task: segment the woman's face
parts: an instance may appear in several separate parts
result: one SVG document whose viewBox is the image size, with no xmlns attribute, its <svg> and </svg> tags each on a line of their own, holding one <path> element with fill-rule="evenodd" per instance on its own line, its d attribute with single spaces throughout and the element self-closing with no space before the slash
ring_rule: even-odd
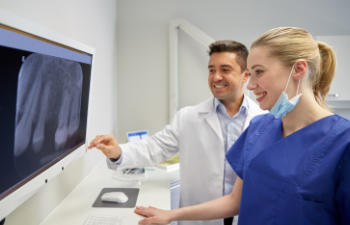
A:
<svg viewBox="0 0 350 225">
<path fill-rule="evenodd" d="M 269 56 L 269 52 L 267 47 L 255 47 L 251 49 L 248 58 L 248 68 L 250 75 L 250 79 L 247 88 L 252 91 L 253 91 L 256 96 L 256 99 L 259 104 L 260 108 L 266 110 L 271 109 L 277 100 L 284 89 L 288 79 L 290 72 L 291 68 L 284 66 L 280 60 L 275 57 Z"/>
</svg>

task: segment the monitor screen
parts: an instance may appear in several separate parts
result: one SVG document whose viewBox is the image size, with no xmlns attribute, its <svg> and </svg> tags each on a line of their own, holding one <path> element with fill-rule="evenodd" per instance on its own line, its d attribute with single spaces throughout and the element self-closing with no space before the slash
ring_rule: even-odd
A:
<svg viewBox="0 0 350 225">
<path fill-rule="evenodd" d="M 87 118 L 91 72 L 92 55 L 15 30 L 1 25 L 0 30 L 0 130 L 0 200 L 8 195 L 85 143 L 87 124 Z"/>
</svg>

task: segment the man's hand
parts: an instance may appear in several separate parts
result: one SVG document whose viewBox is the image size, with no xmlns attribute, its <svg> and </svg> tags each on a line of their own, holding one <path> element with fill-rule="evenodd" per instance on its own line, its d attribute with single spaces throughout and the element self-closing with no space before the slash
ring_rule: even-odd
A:
<svg viewBox="0 0 350 225">
<path fill-rule="evenodd" d="M 107 158 L 119 159 L 121 153 L 121 149 L 117 141 L 114 136 L 115 135 L 109 134 L 107 135 L 99 135 L 94 138 L 90 143 L 88 147 L 88 149 L 95 148 L 99 149 Z"/>
<path fill-rule="evenodd" d="M 151 207 L 136 207 L 134 212 L 139 215 L 147 217 L 139 221 L 139 225 L 153 224 L 158 225 L 165 225 L 170 223 L 171 221 L 172 211 L 170 210 L 162 210 L 157 208 Z"/>
</svg>

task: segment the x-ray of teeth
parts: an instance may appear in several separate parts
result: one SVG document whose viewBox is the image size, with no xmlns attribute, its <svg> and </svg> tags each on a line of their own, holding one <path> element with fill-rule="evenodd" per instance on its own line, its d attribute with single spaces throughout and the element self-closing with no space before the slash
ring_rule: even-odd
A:
<svg viewBox="0 0 350 225">
<path fill-rule="evenodd" d="M 78 130 L 80 121 L 81 95 L 83 75 L 81 66 L 79 63 L 51 56 L 44 55 L 36 53 L 33 53 L 22 60 L 23 62 L 19 72 L 18 81 L 15 129 L 14 156 L 18 158 L 28 151 L 32 151 L 37 154 L 43 151 L 48 151 L 48 154 L 44 154 L 43 157 L 47 158 L 49 154 L 55 155 L 54 152 L 49 153 L 50 149 L 43 149 L 48 148 L 47 143 L 53 143 L 48 147 L 56 151 L 67 146 L 67 141 Z"/>
<path fill-rule="evenodd" d="M 0 27 L 0 143 L 1 149 L 0 166 L 1 170 L 0 177 L 0 201 L 41 174 L 46 178 L 51 176 L 51 171 L 60 172 L 61 162 L 66 166 L 74 157 L 71 153 L 83 151 L 85 146 L 88 117 L 88 111 L 92 63 L 92 54 L 84 52 L 47 42 L 43 40 Z M 46 170 L 50 170 L 47 175 Z"/>
</svg>

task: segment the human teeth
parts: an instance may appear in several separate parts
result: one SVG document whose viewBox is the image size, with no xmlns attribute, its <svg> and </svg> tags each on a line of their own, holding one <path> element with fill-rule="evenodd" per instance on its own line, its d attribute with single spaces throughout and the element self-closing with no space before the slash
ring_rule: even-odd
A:
<svg viewBox="0 0 350 225">
<path fill-rule="evenodd" d="M 259 98 L 267 94 L 265 93 L 267 92 L 263 92 L 258 94 L 257 93 L 256 98 Z"/>
<path fill-rule="evenodd" d="M 214 85 L 214 87 L 218 88 L 222 88 L 226 86 L 222 85 Z"/>
</svg>

